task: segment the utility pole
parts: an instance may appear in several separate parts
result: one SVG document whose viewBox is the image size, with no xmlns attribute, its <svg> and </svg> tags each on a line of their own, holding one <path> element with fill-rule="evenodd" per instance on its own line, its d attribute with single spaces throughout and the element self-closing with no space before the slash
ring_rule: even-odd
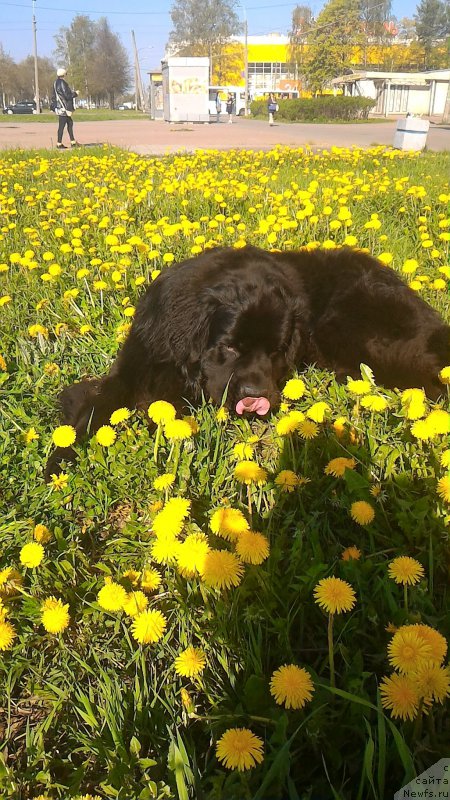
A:
<svg viewBox="0 0 450 800">
<path fill-rule="evenodd" d="M 246 117 L 248 114 L 248 51 L 248 25 L 246 11 L 245 6 L 244 9 L 245 16 L 244 25 L 244 73 L 245 87 L 245 104 L 244 113 Z"/>
<path fill-rule="evenodd" d="M 36 113 L 40 114 L 41 111 L 40 106 L 40 100 L 39 85 L 38 70 L 37 47 L 36 18 L 35 17 L 35 4 L 36 0 L 32 0 L 32 8 L 33 12 L 32 19 L 33 34 L 34 52 L 34 62 L 35 84 L 35 91 Z"/>
<path fill-rule="evenodd" d="M 145 113 L 145 100 L 140 69 L 139 62 L 138 54 L 135 37 L 134 30 L 131 31 L 134 55 L 135 86 L 135 98 L 136 110 L 139 110 L 139 102 L 140 104 L 140 108 Z"/>
</svg>

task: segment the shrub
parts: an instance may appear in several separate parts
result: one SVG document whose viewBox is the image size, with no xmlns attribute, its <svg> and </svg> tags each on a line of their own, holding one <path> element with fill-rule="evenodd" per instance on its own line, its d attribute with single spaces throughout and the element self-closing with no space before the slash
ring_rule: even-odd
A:
<svg viewBox="0 0 450 800">
<path fill-rule="evenodd" d="M 278 119 L 289 121 L 310 122 L 348 121 L 356 119 L 367 119 L 370 109 L 374 106 L 376 101 L 370 98 L 339 96 L 322 96 L 313 98 L 282 100 L 278 101 L 279 109 L 277 115 Z M 251 114 L 256 117 L 267 116 L 267 99 L 263 98 L 251 102 Z"/>
</svg>

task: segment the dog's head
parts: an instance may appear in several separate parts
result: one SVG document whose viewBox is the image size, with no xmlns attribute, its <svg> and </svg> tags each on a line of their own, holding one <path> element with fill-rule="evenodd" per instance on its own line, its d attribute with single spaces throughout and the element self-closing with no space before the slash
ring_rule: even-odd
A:
<svg viewBox="0 0 450 800">
<path fill-rule="evenodd" d="M 217 300 L 210 320 L 208 341 L 200 359 L 201 383 L 204 393 L 217 404 L 223 403 L 238 414 L 251 413 L 264 416 L 280 403 L 280 392 L 290 371 L 299 360 L 301 341 L 300 327 L 294 304 L 283 289 L 276 287 L 253 286 L 251 290 L 235 292 L 232 298 Z"/>
</svg>

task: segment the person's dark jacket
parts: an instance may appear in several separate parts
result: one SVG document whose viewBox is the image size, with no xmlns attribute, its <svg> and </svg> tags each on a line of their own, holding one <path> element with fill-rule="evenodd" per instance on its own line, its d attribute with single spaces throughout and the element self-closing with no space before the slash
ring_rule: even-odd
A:
<svg viewBox="0 0 450 800">
<path fill-rule="evenodd" d="M 62 102 L 65 108 L 70 111 L 74 112 L 74 106 L 73 101 L 75 97 L 77 97 L 78 93 L 72 90 L 67 83 L 62 77 L 58 77 L 55 81 L 52 100 L 57 104 L 58 98 Z"/>
</svg>

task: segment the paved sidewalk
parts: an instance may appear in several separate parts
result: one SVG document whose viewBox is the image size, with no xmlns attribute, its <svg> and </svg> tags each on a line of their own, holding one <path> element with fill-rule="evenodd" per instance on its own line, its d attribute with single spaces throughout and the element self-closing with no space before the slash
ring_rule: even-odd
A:
<svg viewBox="0 0 450 800">
<path fill-rule="evenodd" d="M 112 144 L 142 154 L 162 154 L 178 151 L 192 151 L 196 149 L 270 149 L 278 144 L 294 147 L 309 145 L 314 148 L 345 147 L 355 146 L 366 147 L 378 144 L 388 145 L 392 144 L 397 121 L 362 124 L 288 124 L 278 123 L 271 127 L 264 121 L 239 118 L 231 125 L 226 122 L 206 124 L 169 124 L 161 121 L 141 120 L 123 120 L 91 122 L 77 122 L 75 117 L 75 133 L 80 143 L 85 145 Z M 0 123 L 0 150 L 15 148 L 43 148 L 50 149 L 55 147 L 57 126 L 56 122 L 47 123 L 23 122 L 16 116 Z M 431 125 L 427 143 L 428 149 L 437 151 L 450 150 L 450 126 L 439 126 Z"/>
</svg>

